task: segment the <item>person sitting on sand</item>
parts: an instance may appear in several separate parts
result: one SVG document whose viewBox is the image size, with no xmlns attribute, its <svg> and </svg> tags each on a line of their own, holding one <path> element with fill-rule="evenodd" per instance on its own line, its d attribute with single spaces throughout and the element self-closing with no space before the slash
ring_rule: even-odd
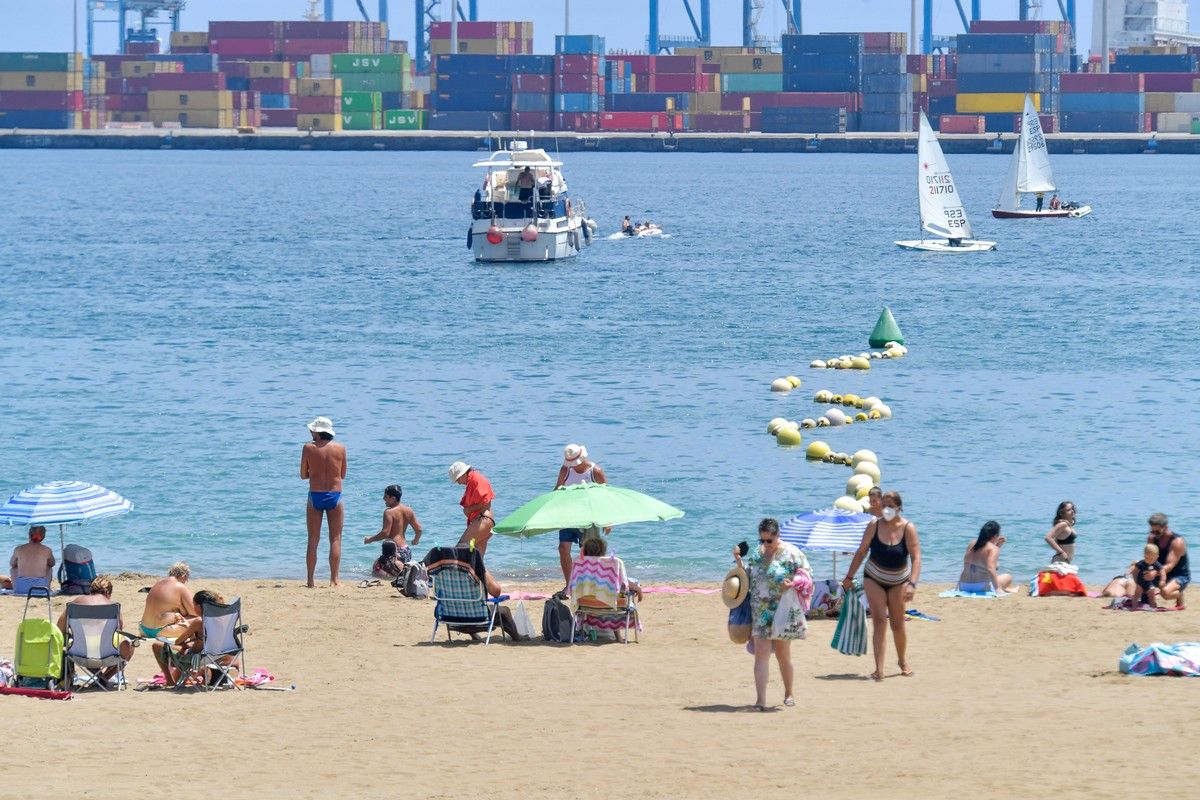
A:
<svg viewBox="0 0 1200 800">
<path fill-rule="evenodd" d="M 422 533 L 422 528 L 414 513 L 413 509 L 401 503 L 402 487 L 396 483 L 385 488 L 384 493 L 385 510 L 381 530 L 376 535 L 364 538 L 364 545 L 379 541 L 390 540 L 394 545 L 393 555 L 398 557 L 402 563 L 407 564 L 412 560 L 411 551 L 405 536 L 408 526 L 412 527 L 414 534 L 412 545 L 417 547 Z M 388 556 L 386 545 L 382 555 Z"/>
<path fill-rule="evenodd" d="M 76 604 L 81 605 L 108 605 L 112 603 L 111 597 L 113 589 L 112 581 L 108 576 L 100 575 L 92 580 L 90 586 L 90 594 L 74 596 L 66 605 Z M 127 663 L 132 659 L 135 651 L 134 642 L 124 637 L 116 637 L 121 658 Z M 106 681 L 112 678 L 117 672 L 117 667 L 113 666 L 105 669 L 98 673 L 100 678 Z M 67 629 L 67 611 L 64 609 L 57 622 L 57 627 L 66 634 Z M 118 615 L 118 630 L 124 630 L 124 623 L 123 616 Z"/>
<path fill-rule="evenodd" d="M 168 571 L 168 576 L 154 584 L 147 595 L 142 619 L 139 625 L 141 634 L 149 639 L 168 640 L 176 638 L 182 633 L 191 619 L 198 615 L 187 585 L 190 575 L 190 568 L 185 562 L 177 562 Z M 160 641 L 153 645 L 154 655 L 165 675 L 167 670 Z"/>
<path fill-rule="evenodd" d="M 55 563 L 55 558 L 51 549 L 43 544 L 46 533 L 45 526 L 38 525 L 30 527 L 28 533 L 29 541 L 15 548 L 9 562 L 13 572 L 11 580 L 14 593 L 20 595 L 28 595 L 31 588 L 37 587 L 49 589 Z"/>
<path fill-rule="evenodd" d="M 965 592 L 978 593 L 992 592 L 999 594 L 1011 591 L 1012 575 L 998 573 L 998 561 L 1001 547 L 1005 540 L 1000 531 L 1000 524 L 994 521 L 987 521 L 982 527 L 976 540 L 968 547 L 963 559 L 963 569 L 959 580 L 958 589 Z"/>
<path fill-rule="evenodd" d="M 1162 564 L 1159 560 L 1159 553 L 1158 548 L 1155 544 L 1147 543 L 1144 548 L 1143 559 L 1132 563 L 1127 573 L 1135 584 L 1135 592 L 1129 599 L 1134 604 L 1143 604 L 1152 607 L 1157 607 L 1155 599 L 1160 587 L 1161 579 L 1165 574 Z"/>
<path fill-rule="evenodd" d="M 1050 563 L 1073 563 L 1075 552 L 1076 533 L 1075 528 L 1076 509 L 1072 501 L 1062 501 L 1057 508 L 1051 530 L 1044 537 L 1045 542 L 1055 551 Z"/>
<path fill-rule="evenodd" d="M 394 541 L 387 539 L 382 542 L 382 555 L 374 561 L 372 568 L 372 575 L 376 578 L 381 580 L 392 581 L 399 577 L 404 571 L 405 567 L 411 561 L 411 557 L 401 557 Z"/>
<path fill-rule="evenodd" d="M 607 553 L 607 542 L 605 538 L 597 536 L 586 538 L 581 547 L 581 556 L 595 558 L 604 558 Z M 620 588 L 620 594 L 626 597 L 631 596 L 639 603 L 642 599 L 642 591 L 637 580 L 631 579 L 626 575 L 625 580 Z M 617 629 L 613 631 L 616 641 L 624 643 L 626 634 L 624 630 Z"/>
<path fill-rule="evenodd" d="M 202 614 L 205 603 L 225 605 L 226 601 L 221 594 L 208 590 L 199 590 L 190 599 L 198 613 L 187 620 L 186 624 L 174 641 L 175 649 L 178 654 L 184 655 L 197 654 L 202 651 L 204 642 L 204 623 Z M 169 663 L 164 663 L 164 672 L 168 685 L 174 685 L 180 679 L 180 670 Z M 219 663 L 230 664 L 237 656 L 229 655 L 221 658 Z M 213 675 L 205 679 L 210 680 Z"/>
<path fill-rule="evenodd" d="M 1161 596 L 1165 599 L 1174 600 L 1177 608 L 1184 608 L 1184 591 L 1190 583 L 1190 569 L 1188 559 L 1186 542 L 1183 538 L 1169 529 L 1166 515 L 1156 512 L 1148 519 L 1149 531 L 1147 541 L 1158 547 L 1164 575 L 1160 578 Z"/>
<path fill-rule="evenodd" d="M 436 562 L 429 560 L 444 556 L 452 552 L 454 558 L 470 565 L 476 576 L 483 582 L 486 593 L 491 597 L 499 597 L 504 593 L 502 588 L 485 566 L 481 553 L 478 548 L 472 550 L 462 545 L 452 549 L 448 548 L 435 548 L 426 556 L 425 565 L 430 568 Z M 500 603 L 497 608 L 497 619 L 503 632 L 515 641 L 526 641 L 530 638 L 522 635 L 518 632 L 510 609 Z M 468 633 L 476 641 L 480 634 L 477 626 L 467 626 L 451 625 L 451 629 Z"/>
</svg>

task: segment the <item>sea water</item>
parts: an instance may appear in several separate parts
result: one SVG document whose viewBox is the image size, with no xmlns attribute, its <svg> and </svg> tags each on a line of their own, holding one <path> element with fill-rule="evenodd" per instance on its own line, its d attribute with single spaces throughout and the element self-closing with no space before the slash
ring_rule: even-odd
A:
<svg viewBox="0 0 1200 800">
<path fill-rule="evenodd" d="M 1150 512 L 1165 511 L 1178 532 L 1200 536 L 1195 500 L 1197 422 L 1198 160 L 1167 156 L 1063 156 L 1054 160 L 1064 198 L 1090 202 L 1096 212 L 1083 220 L 997 221 L 988 215 L 1008 165 L 1006 156 L 949 157 L 978 237 L 999 241 L 998 252 L 956 257 L 901 252 L 892 240 L 917 236 L 915 155 L 567 154 L 566 179 L 601 227 L 595 243 L 579 258 L 552 264 L 479 265 L 466 248 L 470 198 L 481 177 L 471 153 L 86 152 L 0 150 L 5 197 L 0 214 L 0 378 L 4 448 L 0 493 L 59 478 L 100 482 L 135 501 L 133 513 L 68 530 L 68 539 L 92 547 L 100 569 L 158 572 L 182 558 L 200 575 L 301 578 L 304 570 L 306 486 L 298 474 L 306 421 L 328 414 L 349 451 L 343 566 L 347 579 L 364 576 L 379 547 L 360 542 L 380 529 L 383 487 L 398 482 L 425 528 L 421 546 L 456 542 L 464 521 L 446 467 L 461 458 L 485 473 L 495 487 L 498 519 L 554 485 L 564 443 L 583 442 L 614 483 L 646 492 L 687 511 L 682 520 L 617 527 L 610 540 L 633 574 L 655 581 L 717 579 L 735 542 L 754 538 L 757 521 L 828 506 L 844 489 L 848 468 L 805 461 L 803 449 L 780 449 L 765 430 L 771 417 L 816 417 L 816 390 L 879 395 L 893 408 L 893 419 L 803 433 L 846 453 L 868 447 L 878 452 L 885 488 L 899 491 L 921 535 L 925 579 L 953 580 L 965 548 L 985 520 L 997 519 L 1008 538 L 1000 564 L 1023 580 L 1051 554 L 1043 539 L 1060 500 L 1076 503 L 1082 576 L 1099 583 L 1138 558 Z M 868 335 L 882 307 L 891 306 L 911 348 L 906 359 L 873 362 L 870 372 L 818 371 L 809 361 L 867 350 Z M 488 549 L 489 566 L 506 576 L 551 578 L 559 572 L 554 534 L 523 540 L 497 537 Z M 608 241 L 624 215 L 661 223 L 671 238 Z M 785 396 L 767 391 L 773 377 L 801 376 L 803 387 Z M 812 555 L 820 577 L 830 569 L 824 553 Z"/>
</svg>

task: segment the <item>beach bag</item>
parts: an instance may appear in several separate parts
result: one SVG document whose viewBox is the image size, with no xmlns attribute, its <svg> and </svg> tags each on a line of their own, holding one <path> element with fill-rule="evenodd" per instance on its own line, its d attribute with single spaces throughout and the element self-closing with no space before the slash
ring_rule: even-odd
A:
<svg viewBox="0 0 1200 800">
<path fill-rule="evenodd" d="M 430 581 L 426 567 L 421 562 L 413 562 L 405 565 L 404 571 L 391 583 L 402 596 L 417 599 L 428 599 L 430 592 Z"/>
<path fill-rule="evenodd" d="M 58 572 L 58 578 L 61 588 L 61 593 L 69 595 L 86 595 L 91 593 L 91 582 L 97 575 L 92 554 L 87 548 L 73 544 L 67 544 L 63 551 L 63 559 Z"/>
<path fill-rule="evenodd" d="M 728 634 L 731 641 L 736 644 L 743 645 L 749 641 L 751 636 L 751 625 L 752 615 L 749 594 L 737 607 L 729 609 L 728 620 Z"/>
<path fill-rule="evenodd" d="M 571 641 L 573 622 L 573 615 L 570 609 L 563 601 L 553 597 L 545 601 L 542 619 L 542 636 L 546 641 L 567 643 Z"/>
<path fill-rule="evenodd" d="M 856 584 L 851 590 L 845 593 L 841 611 L 831 644 L 832 647 L 842 654 L 860 656 L 867 652 L 866 613 L 862 603 L 862 592 Z"/>
<path fill-rule="evenodd" d="M 795 588 L 785 589 L 777 606 L 772 620 L 771 639 L 798 638 L 805 638 L 807 627 L 804 611 L 804 604 L 800 594 Z M 798 617 L 799 626 L 794 628 L 790 623 L 794 614 Z"/>
<path fill-rule="evenodd" d="M 518 634 L 524 637 L 533 638 L 536 634 L 530 617 L 523 601 L 518 601 L 512 612 L 515 627 Z"/>
</svg>

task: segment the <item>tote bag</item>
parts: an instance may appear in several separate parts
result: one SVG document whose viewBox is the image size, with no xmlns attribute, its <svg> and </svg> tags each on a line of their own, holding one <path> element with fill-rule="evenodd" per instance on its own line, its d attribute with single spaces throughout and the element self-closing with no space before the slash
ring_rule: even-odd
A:
<svg viewBox="0 0 1200 800">
<path fill-rule="evenodd" d="M 851 590 L 847 591 L 844 596 L 841 611 L 831 644 L 832 648 L 845 655 L 861 656 L 867 652 L 867 643 L 865 611 L 862 604 L 862 591 L 855 585 Z"/>
</svg>

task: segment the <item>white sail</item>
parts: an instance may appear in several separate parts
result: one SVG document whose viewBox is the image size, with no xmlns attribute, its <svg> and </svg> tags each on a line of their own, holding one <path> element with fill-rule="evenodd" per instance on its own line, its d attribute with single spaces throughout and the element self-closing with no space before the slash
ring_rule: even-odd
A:
<svg viewBox="0 0 1200 800">
<path fill-rule="evenodd" d="M 1020 203 L 1020 195 L 1017 188 L 1024 166 L 1024 148 L 1019 140 L 1013 150 L 1008 170 L 1001 188 L 999 199 L 995 208 L 1006 211 L 1015 211 L 1019 209 Z"/>
<path fill-rule="evenodd" d="M 921 113 L 918 148 L 918 190 L 920 205 L 920 216 L 923 229 L 935 235 L 955 239 L 965 239 L 972 238 L 971 226 L 963 207 L 941 147 L 923 112 Z"/>
<path fill-rule="evenodd" d="M 1052 192 L 1056 190 L 1046 144 L 1038 114 L 1034 107 L 1030 96 L 1026 94 L 1025 99 L 1019 146 L 1021 153 L 1021 163 L 1016 184 L 1016 191 L 1021 193 Z"/>
</svg>

